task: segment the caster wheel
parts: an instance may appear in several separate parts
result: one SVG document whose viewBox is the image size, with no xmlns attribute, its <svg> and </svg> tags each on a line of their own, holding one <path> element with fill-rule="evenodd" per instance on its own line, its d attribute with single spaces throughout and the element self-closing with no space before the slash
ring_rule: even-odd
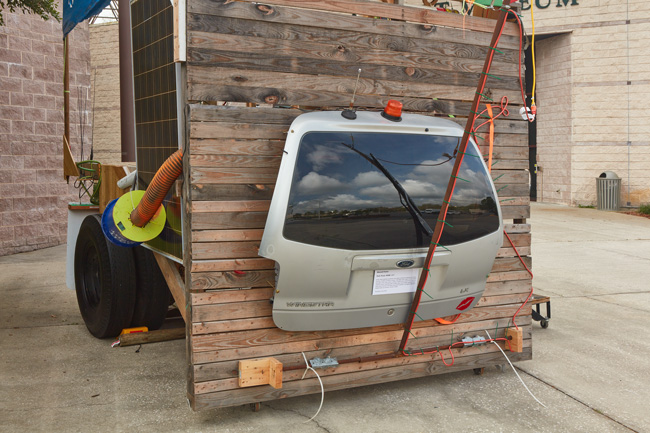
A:
<svg viewBox="0 0 650 433">
<path fill-rule="evenodd" d="M 549 324 L 549 321 L 545 319 L 542 319 L 540 322 L 540 326 L 544 329 L 548 328 Z"/>
</svg>

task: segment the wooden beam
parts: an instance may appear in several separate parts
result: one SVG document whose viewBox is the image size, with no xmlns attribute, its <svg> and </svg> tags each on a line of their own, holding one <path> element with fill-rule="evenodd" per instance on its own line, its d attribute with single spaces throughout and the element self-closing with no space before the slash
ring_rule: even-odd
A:
<svg viewBox="0 0 650 433">
<path fill-rule="evenodd" d="M 269 385 L 276 389 L 282 388 L 282 363 L 274 358 L 265 358 L 263 359 L 243 360 L 239 362 L 238 374 L 239 372 L 238 383 L 239 387 L 247 387 L 263 385 Z"/>
<path fill-rule="evenodd" d="M 153 253 L 175 301 L 182 316 L 187 324 L 186 310 L 187 306 L 185 294 L 185 285 L 175 264 L 169 259 L 154 251 Z"/>
<path fill-rule="evenodd" d="M 71 152 L 67 137 L 64 134 L 63 139 L 63 169 L 64 179 L 67 180 L 70 176 L 79 177 L 79 171 Z"/>
<path fill-rule="evenodd" d="M 124 334 L 119 337 L 120 347 L 133 345 L 167 341 L 185 338 L 185 328 L 173 328 L 169 329 L 157 330 L 146 332 L 141 332 L 129 334 Z"/>
<path fill-rule="evenodd" d="M 272 0 L 262 5 L 277 5 L 347 14 L 354 14 L 371 18 L 379 17 L 388 19 L 443 26 L 488 33 L 492 32 L 494 27 L 491 21 L 470 16 L 464 17 L 458 14 L 451 14 L 437 10 L 387 4 L 372 1 L 356 0 L 331 0 L 324 2 L 320 0 Z M 514 36 L 518 34 L 518 26 L 514 23 L 508 23 L 503 34 Z M 229 4 L 227 0 L 215 1 L 198 1 L 192 2 L 200 7 L 202 3 L 212 5 L 220 3 Z M 254 0 L 243 0 L 248 3 Z M 190 4 L 190 13 L 193 10 Z"/>
</svg>

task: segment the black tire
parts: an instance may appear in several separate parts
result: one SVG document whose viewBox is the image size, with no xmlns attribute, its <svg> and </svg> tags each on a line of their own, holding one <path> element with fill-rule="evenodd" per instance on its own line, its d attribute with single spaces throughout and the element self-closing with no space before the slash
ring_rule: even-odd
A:
<svg viewBox="0 0 650 433">
<path fill-rule="evenodd" d="M 549 321 L 545 319 L 543 319 L 540 321 L 540 325 L 543 329 L 547 329 L 549 325 Z"/>
<path fill-rule="evenodd" d="M 171 297 L 171 293 L 157 263 L 151 251 L 143 247 L 138 246 L 133 249 L 135 262 L 136 290 L 135 306 L 131 326 L 133 327 L 146 326 L 151 330 L 159 329 L 162 325 L 166 317 Z"/>
<path fill-rule="evenodd" d="M 101 220 L 99 215 L 90 215 L 85 218 L 80 228 L 75 249 L 74 265 L 76 293 L 81 315 L 90 333 L 98 338 L 116 337 L 124 328 L 129 326 L 132 318 L 135 300 L 135 274 L 133 254 L 130 249 L 117 246 L 108 241 L 101 230 Z"/>
</svg>

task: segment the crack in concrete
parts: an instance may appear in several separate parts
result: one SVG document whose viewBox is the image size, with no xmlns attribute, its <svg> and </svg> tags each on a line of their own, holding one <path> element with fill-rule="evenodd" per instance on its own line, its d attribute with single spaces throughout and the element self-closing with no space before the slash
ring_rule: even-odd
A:
<svg viewBox="0 0 650 433">
<path fill-rule="evenodd" d="M 650 294 L 650 291 L 628 292 L 609 293 L 601 294 L 585 295 L 567 296 L 563 296 L 557 293 L 550 290 L 543 290 L 546 292 L 550 293 L 550 296 L 554 296 L 561 299 L 587 299 L 608 304 L 641 312 L 648 313 L 649 311 L 632 306 L 620 304 L 615 302 L 597 298 L 601 297 L 610 296 L 629 295 L 646 294 Z"/>
<path fill-rule="evenodd" d="M 646 290 L 647 291 L 625 292 L 608 293 L 600 294 L 583 295 L 567 296 L 562 296 L 560 293 L 556 296 L 566 299 L 577 299 L 584 298 L 601 297 L 608 296 L 627 295 L 646 294 L 650 294 L 650 291 Z M 549 290 L 543 290 L 546 291 L 551 291 Z"/>
<path fill-rule="evenodd" d="M 605 303 L 611 305 L 615 305 L 622 308 L 627 308 L 632 310 L 641 312 L 646 313 L 650 311 L 626 305 L 624 305 L 611 301 L 604 300 L 600 299 L 596 299 L 595 297 L 588 296 L 587 298 L 595 301 Z"/>
<path fill-rule="evenodd" d="M 295 409 L 282 409 L 271 406 L 269 403 L 262 403 L 261 405 L 265 407 L 267 407 L 275 411 L 285 412 L 289 412 L 294 413 L 309 420 L 312 417 L 305 415 L 304 415 L 299 412 Z M 323 426 L 315 419 L 311 421 L 316 424 L 317 427 L 321 429 L 327 433 L 332 433 L 329 429 Z"/>
<path fill-rule="evenodd" d="M 542 379 L 527 371 L 519 366 L 516 366 L 517 369 L 523 373 L 550 387 L 575 401 L 584 406 L 588 408 L 594 412 L 606 418 L 635 433 L 640 433 L 637 431 L 630 427 L 621 421 L 618 420 L 604 412 L 591 406 L 591 405 L 568 393 L 547 381 Z"/>
<path fill-rule="evenodd" d="M 0 330 L 16 330 L 31 329 L 48 328 L 53 327 L 74 326 L 78 326 L 83 325 L 83 323 L 75 322 L 71 323 L 61 323 L 57 324 L 39 325 L 34 326 L 10 327 L 4 327 L 0 326 Z"/>
</svg>

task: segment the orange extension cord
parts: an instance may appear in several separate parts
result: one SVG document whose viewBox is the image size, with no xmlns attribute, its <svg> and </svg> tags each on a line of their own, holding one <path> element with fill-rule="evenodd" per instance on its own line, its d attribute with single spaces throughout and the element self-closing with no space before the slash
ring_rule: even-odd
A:
<svg viewBox="0 0 650 433">
<path fill-rule="evenodd" d="M 154 176 L 142 199 L 135 209 L 131 212 L 131 222 L 138 227 L 142 227 L 150 221 L 158 210 L 163 200 L 175 181 L 182 174 L 182 150 L 178 150 L 169 157 L 161 166 Z"/>
</svg>

